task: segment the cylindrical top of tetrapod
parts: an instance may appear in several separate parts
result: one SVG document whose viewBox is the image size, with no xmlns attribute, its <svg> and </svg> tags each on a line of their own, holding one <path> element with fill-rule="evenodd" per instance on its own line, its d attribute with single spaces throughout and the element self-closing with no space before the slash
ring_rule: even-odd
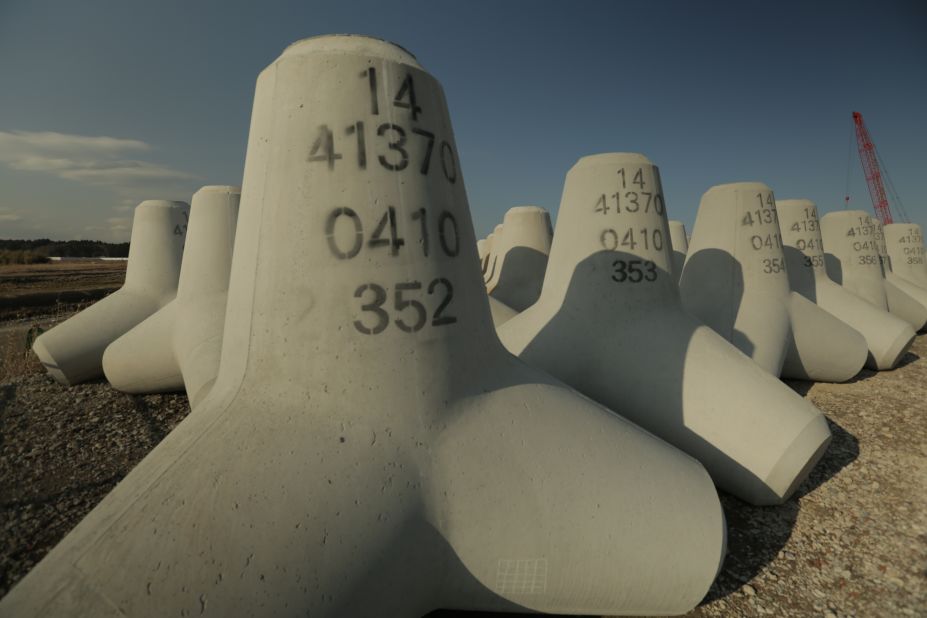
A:
<svg viewBox="0 0 927 618">
<path fill-rule="evenodd" d="M 553 233 L 548 212 L 542 208 L 534 206 L 517 206 L 508 210 L 504 216 L 503 223 L 495 228 L 500 234 L 493 239 L 493 250 L 499 255 L 501 266 L 509 252 L 518 247 L 524 247 L 546 255 L 549 253 Z"/>
<path fill-rule="evenodd" d="M 233 186 L 205 186 L 197 191 L 192 199 L 187 241 L 180 273 L 178 298 L 226 291 L 228 287 L 240 195 L 240 188 Z"/>
<path fill-rule="evenodd" d="M 327 375 L 334 375 L 335 358 L 364 367 L 363 358 L 413 359 L 472 350 L 472 340 L 495 340 L 486 296 L 478 269 L 475 238 L 445 98 L 441 86 L 403 49 L 384 41 L 357 36 L 312 38 L 292 45 L 258 77 L 248 143 L 219 380 L 243 375 L 245 367 L 257 383 L 272 370 L 277 379 L 302 383 L 307 369 L 327 363 Z M 388 366 L 362 371 L 367 381 L 389 374 Z M 434 388 L 439 392 L 442 375 L 436 375 Z M 344 371 L 341 378 L 350 381 L 355 373 Z"/>
<path fill-rule="evenodd" d="M 143 288 L 149 291 L 172 292 L 177 289 L 189 214 L 189 205 L 181 201 L 147 200 L 137 206 L 134 214 L 125 284 L 126 289 Z"/>
<path fill-rule="evenodd" d="M 577 293 L 587 289 L 590 315 L 606 315 L 633 290 L 637 299 L 641 293 L 658 298 L 678 294 L 671 272 L 670 244 L 666 220 L 665 202 L 658 168 L 643 155 L 634 153 L 608 153 L 582 157 L 567 173 L 542 296 L 542 302 L 562 302 L 571 286 Z"/>
<path fill-rule="evenodd" d="M 884 240 L 892 271 L 900 277 L 927 289 L 927 265 L 925 265 L 925 251 L 921 227 L 917 224 L 901 223 L 893 223 L 884 226 Z"/>
<path fill-rule="evenodd" d="M 810 298 L 814 298 L 816 281 L 818 276 L 826 277 L 823 246 L 816 205 L 808 199 L 792 199 L 790 200 L 777 200 L 776 205 L 786 260 L 788 275 L 792 289 Z"/>
<path fill-rule="evenodd" d="M 762 182 L 742 182 L 713 186 L 702 197 L 689 246 L 686 265 L 681 283 L 683 287 L 696 285 L 687 271 L 693 264 L 693 260 L 705 260 L 706 255 L 698 253 L 715 250 L 728 255 L 712 261 L 712 277 L 721 282 L 742 281 L 743 290 L 772 294 L 785 299 L 789 289 L 773 190 Z"/>
<path fill-rule="evenodd" d="M 506 212 L 499 236 L 494 239 L 493 246 L 494 252 L 498 257 L 492 276 L 486 285 L 499 300 L 520 311 L 531 305 L 537 300 L 543 280 L 553 235 L 549 215 L 545 209 L 534 206 L 516 206 Z"/>
<path fill-rule="evenodd" d="M 826 268 L 829 276 L 855 294 L 879 308 L 884 310 L 888 309 L 884 283 L 884 277 L 879 258 L 875 229 L 872 218 L 863 210 L 846 210 L 827 213 L 821 219 L 821 228 L 825 251 Z"/>
<path fill-rule="evenodd" d="M 688 253 L 688 239 L 684 223 L 682 221 L 674 220 L 668 220 L 668 225 L 672 250 L 684 254 Z"/>
</svg>

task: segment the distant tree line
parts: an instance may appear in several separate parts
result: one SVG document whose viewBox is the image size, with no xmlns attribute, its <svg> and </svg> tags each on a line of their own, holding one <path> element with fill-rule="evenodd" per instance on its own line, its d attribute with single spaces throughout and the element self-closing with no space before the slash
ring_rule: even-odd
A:
<svg viewBox="0 0 927 618">
<path fill-rule="evenodd" d="M 80 240 L 68 241 L 53 241 L 49 239 L 21 240 L 14 240 L 0 239 L 0 264 L 31 264 L 48 262 L 50 257 L 94 258 L 107 257 L 128 257 L 129 243 L 107 243 L 99 241 Z"/>
<path fill-rule="evenodd" d="M 108 243 L 100 241 L 83 240 L 53 241 L 49 239 L 17 240 L 0 239 L 0 251 L 24 251 L 47 257 L 53 256 L 64 257 L 85 257 L 89 258 L 110 257 L 128 257 L 129 243 Z"/>
</svg>

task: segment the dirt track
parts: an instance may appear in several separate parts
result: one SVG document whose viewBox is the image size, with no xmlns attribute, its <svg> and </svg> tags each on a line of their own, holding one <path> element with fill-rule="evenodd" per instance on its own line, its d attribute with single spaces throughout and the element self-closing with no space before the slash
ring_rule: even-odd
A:
<svg viewBox="0 0 927 618">
<path fill-rule="evenodd" d="M 38 315 L 59 314 L 69 312 L 96 300 L 121 287 L 125 277 L 126 261 L 103 261 L 91 260 L 87 261 L 68 261 L 34 265 L 0 265 L 0 320 L 22 319 Z"/>
<path fill-rule="evenodd" d="M 866 371 L 846 385 L 791 383 L 793 388 L 811 399 L 829 418 L 834 439 L 829 451 L 796 496 L 780 507 L 752 507 L 722 493 L 729 530 L 729 554 L 719 577 L 705 601 L 690 616 L 927 616 L 927 336 L 921 335 L 899 369 L 876 374 Z M 6 330 L 17 346 L 15 371 L 0 374 L 0 597 L 20 578 L 188 413 L 184 395 L 128 396 L 115 391 L 102 381 L 67 389 L 46 378 L 21 341 L 32 321 L 20 320 Z M 6 357 L 13 348 L 0 336 L 0 351 Z M 459 612 L 437 612 L 444 617 L 471 615 Z"/>
</svg>

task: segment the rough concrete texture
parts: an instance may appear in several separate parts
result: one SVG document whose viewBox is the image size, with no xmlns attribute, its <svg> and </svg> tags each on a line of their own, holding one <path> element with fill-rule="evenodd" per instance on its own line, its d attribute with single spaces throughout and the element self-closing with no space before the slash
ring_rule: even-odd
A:
<svg viewBox="0 0 927 618">
<path fill-rule="evenodd" d="M 886 280 L 881 262 L 876 222 L 863 210 L 845 210 L 828 213 L 821 218 L 821 229 L 825 252 L 825 267 L 830 278 L 878 308 L 889 312 L 909 323 L 916 332 L 927 323 L 927 308 L 906 294 L 893 283 Z"/>
<path fill-rule="evenodd" d="M 505 214 L 500 235 L 493 240 L 492 249 L 494 267 L 492 276 L 487 283 L 487 290 L 490 295 L 516 311 L 522 311 L 536 302 L 541 291 L 553 234 L 549 215 L 546 210 L 533 206 L 519 206 L 509 209 Z"/>
<path fill-rule="evenodd" d="M 669 233 L 672 252 L 672 273 L 678 284 L 688 250 L 688 236 L 683 222 L 676 220 L 668 220 Z"/>
<path fill-rule="evenodd" d="M 206 186 L 193 195 L 189 225 L 176 298 L 150 317 L 108 346 L 103 356 L 103 366 L 106 377 L 115 388 L 124 392 L 139 394 L 185 390 L 194 407 L 205 397 L 218 372 L 232 254 L 241 188 L 228 186 Z M 138 350 L 146 350 L 144 355 L 138 354 Z"/>
<path fill-rule="evenodd" d="M 791 291 L 775 200 L 771 189 L 763 183 L 748 182 L 714 186 L 702 196 L 679 285 L 683 306 L 775 376 L 837 382 L 849 380 L 865 365 L 868 350 L 864 338 L 854 329 L 800 295 Z"/>
<path fill-rule="evenodd" d="M 541 368 L 698 459 L 706 466 L 717 485 L 751 502 L 763 504 L 780 503 L 794 490 L 824 451 L 830 435 L 821 414 L 717 334 L 682 309 L 678 289 L 672 275 L 664 199 L 658 170 L 646 157 L 630 152 L 582 157 L 567 174 L 544 287 L 539 302 L 498 328 L 499 336 L 508 349 L 533 366 Z"/>
<path fill-rule="evenodd" d="M 126 278 L 122 288 L 39 337 L 34 344 L 33 349 L 49 373 L 59 382 L 72 385 L 102 375 L 102 357 L 109 344 L 172 300 L 176 293 L 189 211 L 187 203 L 158 200 L 150 200 L 141 203 L 135 210 Z"/>
<path fill-rule="evenodd" d="M 698 603 L 717 573 L 724 548 L 723 515 L 709 477 L 696 461 L 506 353 L 495 337 L 477 262 L 476 245 L 443 91 L 412 57 L 398 46 L 365 37 L 333 36 L 303 40 L 291 46 L 258 77 L 245 170 L 219 376 L 207 399 L 154 449 L 116 488 L 1 601 L 0 615 L 162 615 L 169 614 L 361 616 L 417 617 L 437 607 L 582 613 L 679 613 Z M 344 134 L 344 126 L 366 132 L 370 156 L 360 157 Z M 435 136 L 434 149 L 413 128 Z M 401 133 L 409 137 L 402 152 L 395 146 Z"/>
</svg>

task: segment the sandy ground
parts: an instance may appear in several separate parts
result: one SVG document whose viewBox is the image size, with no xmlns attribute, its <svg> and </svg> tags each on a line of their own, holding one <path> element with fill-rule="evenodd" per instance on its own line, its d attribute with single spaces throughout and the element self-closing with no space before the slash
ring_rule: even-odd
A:
<svg viewBox="0 0 927 618">
<path fill-rule="evenodd" d="M 729 530 L 729 552 L 720 576 L 704 602 L 689 616 L 927 616 L 927 336 L 922 334 L 897 370 L 878 373 L 866 371 L 848 384 L 790 383 L 793 388 L 810 399 L 827 415 L 835 438 L 828 452 L 795 497 L 779 507 L 753 507 L 722 493 Z M 0 597 L 65 535 L 110 489 L 188 413 L 185 395 L 129 396 L 115 391 L 102 381 L 65 389 L 45 376 L 25 345 L 34 324 L 47 327 L 63 316 L 45 315 L 0 323 Z M 433 615 L 448 618 L 475 614 L 444 611 Z"/>
</svg>

